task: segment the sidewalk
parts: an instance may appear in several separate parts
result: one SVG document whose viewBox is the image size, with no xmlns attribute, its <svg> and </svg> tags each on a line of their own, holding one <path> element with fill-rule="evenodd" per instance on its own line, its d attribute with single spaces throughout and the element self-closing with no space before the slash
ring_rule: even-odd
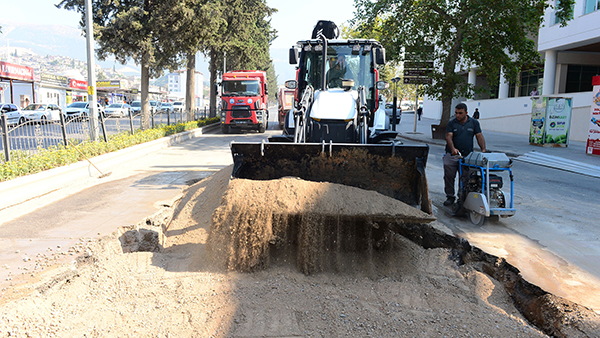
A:
<svg viewBox="0 0 600 338">
<path fill-rule="evenodd" d="M 123 226 L 130 226 L 151 218 L 155 213 L 159 217 L 162 209 L 173 204 L 180 196 L 183 188 L 210 175 L 232 163 L 231 153 L 227 149 L 230 138 L 205 136 L 220 126 L 215 124 L 142 144 L 90 159 L 103 172 L 111 174 L 101 179 L 97 170 L 86 161 L 9 181 L 0 183 L 0 290 L 16 281 L 18 277 L 36 279 L 39 272 L 55 264 L 71 261 L 85 249 L 85 243 L 109 234 Z"/>
<path fill-rule="evenodd" d="M 488 151 L 505 153 L 510 157 L 540 165 L 550 166 L 569 171 L 574 171 L 598 177 L 600 177 L 600 156 L 588 155 L 585 152 L 586 143 L 582 142 L 570 142 L 568 147 L 548 147 L 529 145 L 528 135 L 521 135 L 489 131 L 483 130 L 482 132 L 485 138 Z M 401 123 L 397 129 L 400 138 L 413 141 L 444 146 L 446 144 L 445 140 L 432 139 L 431 124 L 438 124 L 440 120 L 421 117 L 421 121 L 417 121 L 417 126 L 416 133 L 414 133 L 414 114 L 403 114 Z M 540 154 L 534 163 L 529 160 L 530 156 L 524 156 L 533 152 Z M 556 162 L 564 162 L 564 168 Z M 582 168 L 586 168 L 586 172 L 580 172 Z M 475 144 L 475 151 L 479 147 Z"/>
</svg>

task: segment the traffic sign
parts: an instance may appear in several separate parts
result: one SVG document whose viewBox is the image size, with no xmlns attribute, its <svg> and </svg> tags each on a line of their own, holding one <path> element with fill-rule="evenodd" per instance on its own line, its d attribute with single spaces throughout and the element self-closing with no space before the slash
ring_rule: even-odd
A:
<svg viewBox="0 0 600 338">
<path fill-rule="evenodd" d="M 432 83 L 432 79 L 431 78 L 423 77 L 404 77 L 403 82 L 405 84 L 430 84 Z"/>
<path fill-rule="evenodd" d="M 435 49 L 433 45 L 421 45 L 417 46 L 409 46 L 405 47 L 405 52 L 434 52 L 434 48 Z"/>
<path fill-rule="evenodd" d="M 409 62 L 404 62 L 404 69 L 433 69 L 433 62 L 416 62 L 413 61 Z"/>
<path fill-rule="evenodd" d="M 420 69 L 405 69 L 404 72 L 404 77 L 410 77 L 427 76 L 431 76 L 432 74 L 432 70 Z"/>
</svg>

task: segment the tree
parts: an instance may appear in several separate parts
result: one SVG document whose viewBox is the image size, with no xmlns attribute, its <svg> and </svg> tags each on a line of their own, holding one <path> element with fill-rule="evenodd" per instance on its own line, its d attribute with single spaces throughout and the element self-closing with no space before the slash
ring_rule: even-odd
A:
<svg viewBox="0 0 600 338">
<path fill-rule="evenodd" d="M 184 22 L 177 21 L 175 16 L 170 15 L 174 9 L 181 5 L 182 0 L 130 0 L 126 1 L 110 0 L 93 0 L 92 6 L 95 41 L 99 46 L 96 52 L 98 59 L 104 60 L 111 55 L 123 65 L 130 59 L 141 66 L 141 93 L 142 109 L 141 128 L 146 129 L 150 127 L 149 104 L 149 77 L 158 77 L 163 73 L 164 69 L 177 67 L 181 61 L 178 52 L 177 35 L 172 31 L 178 31 Z M 82 16 L 80 24 L 85 34 L 85 2 L 80 0 L 62 0 L 56 7 L 79 11 Z"/>
<path fill-rule="evenodd" d="M 271 27 L 269 18 L 276 10 L 267 6 L 265 0 L 221 0 L 222 8 L 227 9 L 222 12 L 222 18 L 227 24 L 221 26 L 215 38 L 205 42 L 204 53 L 208 55 L 210 59 L 209 69 L 210 73 L 210 117 L 216 116 L 216 97 L 217 75 L 223 71 L 224 59 L 225 57 L 227 69 L 233 70 L 246 69 L 267 71 L 271 63 L 269 52 L 269 45 L 276 36 L 276 32 Z"/>
<path fill-rule="evenodd" d="M 382 0 L 375 2 L 368 0 L 354 0 L 357 8 L 353 22 L 354 28 L 361 32 L 368 31 L 377 32 L 389 58 L 400 62 L 408 60 L 425 60 L 430 59 L 434 61 L 433 84 L 424 86 L 424 93 L 442 101 L 443 110 L 440 125 L 445 126 L 450 119 L 452 98 L 461 96 L 472 97 L 474 88 L 468 85 L 456 71 L 458 69 L 467 70 L 477 66 L 479 72 L 487 75 L 489 82 L 493 83 L 498 81 L 501 68 L 507 80 L 516 82 L 521 67 L 540 62 L 540 56 L 536 49 L 535 43 L 529 36 L 535 36 L 543 20 L 544 11 L 550 5 L 544 0 L 506 0 L 500 1 L 472 0 Z M 557 17 L 562 18 L 564 25 L 571 14 L 574 0 L 560 0 Z M 433 53 L 422 46 L 434 46 Z"/>
<path fill-rule="evenodd" d="M 208 0 L 181 0 L 178 6 L 174 6 L 173 10 L 169 15 L 180 23 L 177 31 L 167 28 L 166 34 L 176 35 L 179 39 L 173 40 L 174 44 L 172 47 L 174 53 L 179 53 L 181 59 L 185 61 L 187 77 L 186 80 L 186 112 L 188 120 L 192 120 L 195 107 L 195 88 L 196 54 L 200 51 L 205 50 L 207 41 L 212 41 L 218 38 L 218 33 L 226 23 L 222 17 L 222 3 Z"/>
<path fill-rule="evenodd" d="M 276 74 L 273 62 L 270 60 L 269 66 L 267 70 L 266 71 L 267 80 L 269 91 L 269 101 L 272 102 L 276 102 L 275 95 L 277 91 L 278 87 L 278 80 L 277 82 L 278 75 Z"/>
</svg>

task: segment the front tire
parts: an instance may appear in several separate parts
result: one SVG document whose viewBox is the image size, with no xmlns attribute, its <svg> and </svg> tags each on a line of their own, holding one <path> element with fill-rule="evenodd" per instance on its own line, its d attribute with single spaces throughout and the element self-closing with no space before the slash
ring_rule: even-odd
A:
<svg viewBox="0 0 600 338">
<path fill-rule="evenodd" d="M 266 123 L 261 123 L 258 128 L 258 132 L 260 133 L 264 133 L 266 130 Z"/>
<path fill-rule="evenodd" d="M 230 132 L 230 127 L 227 125 L 221 125 L 221 129 L 223 134 L 229 134 Z"/>
</svg>

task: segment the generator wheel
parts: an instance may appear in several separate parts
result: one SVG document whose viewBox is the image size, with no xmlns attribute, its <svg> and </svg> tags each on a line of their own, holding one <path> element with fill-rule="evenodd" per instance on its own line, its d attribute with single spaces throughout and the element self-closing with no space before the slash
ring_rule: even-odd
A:
<svg viewBox="0 0 600 338">
<path fill-rule="evenodd" d="M 471 222 L 476 225 L 479 226 L 483 225 L 485 221 L 485 216 L 480 214 L 473 211 L 469 211 L 468 214 L 468 216 Z"/>
</svg>

